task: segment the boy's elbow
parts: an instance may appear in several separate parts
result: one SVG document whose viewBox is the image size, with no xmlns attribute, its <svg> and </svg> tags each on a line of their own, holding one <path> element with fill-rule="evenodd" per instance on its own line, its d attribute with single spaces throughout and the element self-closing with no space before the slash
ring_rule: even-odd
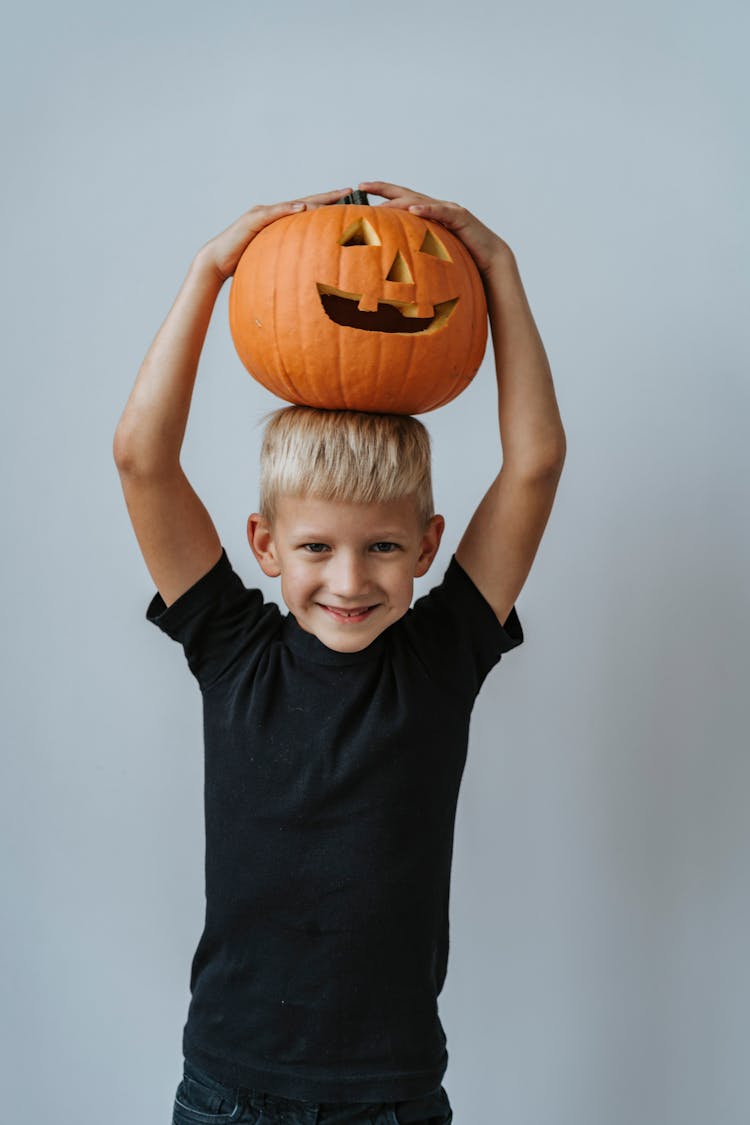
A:
<svg viewBox="0 0 750 1125">
<path fill-rule="evenodd" d="M 563 470 L 567 449 L 565 436 L 563 432 L 560 437 L 546 446 L 540 448 L 531 456 L 526 459 L 527 473 L 535 477 L 559 476 Z"/>
<path fill-rule="evenodd" d="M 136 468 L 137 462 L 132 435 L 128 432 L 128 428 L 121 419 L 114 433 L 112 449 L 113 458 L 120 473 L 132 472 Z"/>
<path fill-rule="evenodd" d="M 114 433 L 112 449 L 113 457 L 120 476 L 143 476 L 151 473 L 153 468 L 146 457 L 142 445 L 136 440 L 136 436 L 126 422 L 121 420 Z"/>
<path fill-rule="evenodd" d="M 542 463 L 551 471 L 561 471 L 565 461 L 567 450 L 567 443 L 564 429 L 560 426 L 559 431 L 550 444 Z"/>
<path fill-rule="evenodd" d="M 121 425 L 115 431 L 112 449 L 114 462 L 121 478 L 127 478 L 132 481 L 150 482 L 151 483 L 170 479 L 180 467 L 179 455 L 173 456 L 160 451 L 155 452 L 146 444 L 138 440 Z"/>
<path fill-rule="evenodd" d="M 114 433 L 112 448 L 113 459 L 119 471 L 125 469 L 130 456 L 129 450 L 126 438 L 119 424 Z"/>
</svg>

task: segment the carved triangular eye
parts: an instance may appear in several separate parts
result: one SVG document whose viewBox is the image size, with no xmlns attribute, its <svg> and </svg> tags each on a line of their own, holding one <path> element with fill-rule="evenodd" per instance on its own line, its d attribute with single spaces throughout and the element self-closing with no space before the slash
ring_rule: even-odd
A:
<svg viewBox="0 0 750 1125">
<path fill-rule="evenodd" d="M 452 260 L 444 246 L 434 233 L 428 228 L 425 234 L 422 244 L 420 248 L 420 252 L 426 253 L 446 261 Z"/>
<path fill-rule="evenodd" d="M 374 229 L 366 218 L 360 218 L 348 227 L 339 238 L 338 243 L 343 246 L 366 245 L 382 245 Z"/>
<path fill-rule="evenodd" d="M 409 268 L 408 264 L 400 251 L 397 252 L 388 274 L 386 280 L 391 281 L 405 283 L 413 283 L 414 279 Z"/>
</svg>

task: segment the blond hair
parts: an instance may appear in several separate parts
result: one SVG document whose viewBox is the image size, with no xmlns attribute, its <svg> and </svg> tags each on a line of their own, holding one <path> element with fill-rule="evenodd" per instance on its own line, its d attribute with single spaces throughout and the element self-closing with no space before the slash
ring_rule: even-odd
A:
<svg viewBox="0 0 750 1125">
<path fill-rule="evenodd" d="M 273 412 L 267 419 L 261 448 L 260 513 L 271 522 L 275 519 L 279 495 L 312 496 L 320 499 L 367 503 L 394 500 L 413 494 L 422 526 L 426 527 L 434 512 L 431 478 L 430 436 L 424 425 L 411 415 L 381 414 L 344 410 L 325 410 L 302 406 L 290 406 Z"/>
</svg>

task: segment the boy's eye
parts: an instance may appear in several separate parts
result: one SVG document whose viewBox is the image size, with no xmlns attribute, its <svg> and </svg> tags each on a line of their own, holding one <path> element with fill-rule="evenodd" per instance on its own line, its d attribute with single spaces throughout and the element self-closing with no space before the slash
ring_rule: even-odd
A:
<svg viewBox="0 0 750 1125">
<path fill-rule="evenodd" d="M 376 553 L 392 553 L 399 550 L 399 545 L 389 541 L 379 541 L 371 545 L 370 549 Z M 311 542 L 302 544 L 303 549 L 309 553 L 320 554 L 328 550 L 328 544 Z"/>
</svg>

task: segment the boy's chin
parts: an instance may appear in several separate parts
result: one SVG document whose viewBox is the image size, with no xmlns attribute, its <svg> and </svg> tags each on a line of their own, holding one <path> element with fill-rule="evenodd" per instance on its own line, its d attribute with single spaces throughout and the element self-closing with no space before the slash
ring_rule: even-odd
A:
<svg viewBox="0 0 750 1125">
<path fill-rule="evenodd" d="M 341 653 L 352 653 L 362 651 L 371 645 L 376 638 L 388 627 L 389 622 L 381 623 L 370 622 L 352 626 L 340 626 L 335 623 L 318 625 L 313 630 L 318 639 L 328 648 Z"/>
<path fill-rule="evenodd" d="M 337 620 L 324 609 L 318 606 L 318 612 L 305 615 L 303 619 L 297 618 L 300 627 L 316 636 L 319 641 L 331 650 L 342 653 L 352 653 L 364 650 L 398 618 L 392 614 L 386 614 L 382 607 L 377 608 L 363 621 L 348 623 Z"/>
</svg>

